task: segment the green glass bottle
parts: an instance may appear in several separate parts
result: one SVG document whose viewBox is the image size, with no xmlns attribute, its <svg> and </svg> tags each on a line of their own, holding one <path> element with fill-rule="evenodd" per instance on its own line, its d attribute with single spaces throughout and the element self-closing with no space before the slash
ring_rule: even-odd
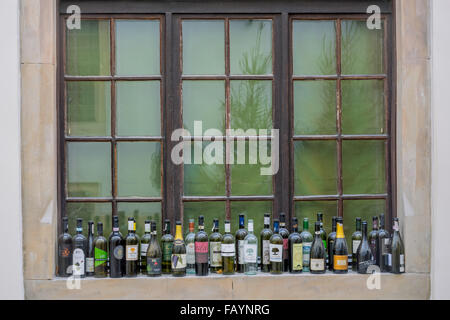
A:
<svg viewBox="0 0 450 320">
<path fill-rule="evenodd" d="M 273 234 L 270 239 L 270 265 L 271 263 L 270 272 L 272 274 L 281 274 L 283 271 L 283 239 L 279 232 L 279 220 L 274 218 L 273 223 Z"/>
<path fill-rule="evenodd" d="M 288 273 L 289 269 L 289 255 L 288 244 L 289 232 L 286 228 L 286 216 L 284 212 L 280 212 L 280 227 L 279 234 L 282 236 L 283 240 L 283 271 Z"/>
<path fill-rule="evenodd" d="M 162 251 L 157 237 L 156 224 L 155 222 L 151 222 L 151 239 L 148 247 L 146 256 L 147 260 L 147 275 L 150 277 L 156 277 L 161 275 L 162 271 Z"/>
<path fill-rule="evenodd" d="M 107 269 L 108 251 L 107 247 L 108 243 L 107 239 L 103 235 L 103 223 L 98 221 L 97 228 L 97 236 L 94 240 L 94 273 L 96 278 L 103 278 L 107 277 L 108 270 Z"/>
<path fill-rule="evenodd" d="M 390 240 L 391 240 L 389 232 L 385 228 L 385 217 L 383 213 L 382 213 L 379 220 L 380 222 L 380 226 L 378 236 L 378 259 L 381 272 L 390 272 L 391 266 L 391 245 Z"/>
<path fill-rule="evenodd" d="M 315 233 L 313 242 L 311 247 L 310 258 L 310 272 L 313 274 L 320 274 L 326 272 L 326 252 L 321 235 L 320 221 L 315 222 Z"/>
<path fill-rule="evenodd" d="M 332 231 L 328 236 L 327 245 L 329 262 L 328 265 L 329 270 L 332 271 L 333 271 L 333 248 L 336 238 L 336 221 L 337 217 L 334 216 L 332 219 Z"/>
<path fill-rule="evenodd" d="M 375 264 L 379 267 L 379 261 L 377 260 L 378 256 L 378 218 L 379 217 L 375 216 L 372 219 L 372 230 L 369 234 L 369 235 L 368 239 L 370 248 L 371 248 L 372 254 L 375 260 Z"/>
<path fill-rule="evenodd" d="M 398 218 L 393 218 L 393 232 L 394 230 L 392 241 L 392 265 L 391 272 L 395 274 L 405 273 L 405 256 L 404 247 L 399 230 L 399 222 Z"/>
<path fill-rule="evenodd" d="M 327 265 L 328 265 L 328 261 L 327 242 L 327 235 L 326 231 L 323 226 L 323 214 L 322 212 L 318 212 L 317 215 L 317 221 L 321 222 L 320 223 L 320 231 L 321 239 L 322 239 L 325 250 L 325 260 Z"/>
<path fill-rule="evenodd" d="M 310 254 L 311 246 L 313 241 L 313 237 L 311 233 L 309 231 L 309 222 L 308 218 L 304 218 L 303 221 L 303 229 L 300 235 L 301 235 L 303 246 L 303 272 L 309 272 L 310 270 Z"/>
<path fill-rule="evenodd" d="M 235 241 L 234 237 L 231 233 L 231 228 L 230 221 L 226 219 L 225 224 L 225 234 L 223 235 L 221 248 L 223 272 L 224 275 L 231 275 L 235 273 Z"/>
<path fill-rule="evenodd" d="M 170 224 L 170 220 L 169 219 L 165 219 L 164 235 L 161 238 L 161 245 L 163 254 L 162 261 L 162 273 L 165 274 L 170 274 L 171 272 L 171 261 L 172 253 L 174 238 L 171 234 Z"/>
<path fill-rule="evenodd" d="M 289 273 L 301 273 L 303 268 L 303 248 L 302 239 L 298 231 L 298 220 L 295 216 L 292 220 L 292 232 L 289 236 L 289 262 L 290 260 L 289 269 Z"/>
<path fill-rule="evenodd" d="M 88 221 L 88 235 L 87 239 L 88 247 L 86 255 L 86 276 L 94 276 L 95 267 L 94 266 L 94 232 L 95 234 L 94 228 L 95 226 L 93 221 Z"/>
<path fill-rule="evenodd" d="M 125 277 L 136 277 L 138 273 L 139 265 L 138 266 L 139 258 L 139 239 L 135 232 L 136 230 L 136 223 L 134 218 L 128 218 L 128 233 L 125 239 Z"/>
<path fill-rule="evenodd" d="M 239 228 L 235 235 L 236 255 L 236 272 L 241 273 L 245 272 L 244 271 L 245 266 L 244 257 L 244 240 L 248 233 L 246 229 L 245 228 L 245 219 L 243 214 L 239 214 Z"/>
<path fill-rule="evenodd" d="M 272 230 L 270 228 L 270 218 L 271 214 L 270 213 L 266 213 L 265 215 L 264 213 L 264 227 L 260 234 L 260 250 L 261 268 L 261 272 L 270 272 L 270 239 L 273 234 Z"/>
<path fill-rule="evenodd" d="M 171 265 L 172 275 L 176 277 L 181 277 L 186 275 L 186 247 L 183 239 L 182 230 L 182 225 L 181 221 L 176 221 L 176 232 L 174 241 L 173 246 L 171 258 Z"/>
<path fill-rule="evenodd" d="M 144 226 L 144 234 L 141 239 L 140 252 L 140 265 L 142 274 L 146 275 L 147 271 L 147 258 L 146 256 L 151 237 L 151 222 L 148 220 L 146 220 Z"/>
<path fill-rule="evenodd" d="M 223 238 L 219 231 L 219 220 L 214 218 L 213 223 L 213 228 L 212 233 L 209 237 L 209 251 L 210 269 L 211 273 L 215 273 L 222 274 L 222 260 L 221 247 Z"/>
<path fill-rule="evenodd" d="M 352 235 L 352 271 L 357 271 L 358 269 L 358 263 L 357 259 L 358 259 L 357 251 L 360 245 L 363 238 L 362 239 L 361 224 L 361 218 L 357 216 L 356 221 L 356 229 L 354 233 Z"/>
</svg>

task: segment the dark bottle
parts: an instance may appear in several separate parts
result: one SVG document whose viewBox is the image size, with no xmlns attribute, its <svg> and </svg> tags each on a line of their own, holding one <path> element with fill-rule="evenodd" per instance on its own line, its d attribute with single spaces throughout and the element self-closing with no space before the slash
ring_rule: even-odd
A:
<svg viewBox="0 0 450 320">
<path fill-rule="evenodd" d="M 148 247 L 146 255 L 147 261 L 147 276 L 153 277 L 160 276 L 162 272 L 162 251 L 157 237 L 156 224 L 155 222 L 151 222 L 151 238 L 150 243 Z"/>
<path fill-rule="evenodd" d="M 124 248 L 124 241 L 122 236 L 119 230 L 119 225 L 118 216 L 113 216 L 113 229 L 112 233 L 109 238 L 109 262 L 110 278 L 118 278 L 123 277 L 125 269 Z"/>
<path fill-rule="evenodd" d="M 245 219 L 243 214 L 239 214 L 239 228 L 235 235 L 236 255 L 236 271 L 239 273 L 244 273 L 245 269 L 244 252 L 245 237 L 246 237 L 248 233 L 246 229 L 245 228 Z"/>
<path fill-rule="evenodd" d="M 303 223 L 303 229 L 300 235 L 301 235 L 303 247 L 303 272 L 309 272 L 310 270 L 310 254 L 311 246 L 313 241 L 313 237 L 312 235 L 309 231 L 309 222 L 308 218 L 304 218 Z"/>
<path fill-rule="evenodd" d="M 327 244 L 327 234 L 323 226 L 323 214 L 322 212 L 318 212 L 317 215 L 317 221 L 321 222 L 320 223 L 320 231 L 321 239 L 322 239 L 325 250 L 325 260 L 328 265 L 328 261 Z"/>
<path fill-rule="evenodd" d="M 140 246 L 140 266 L 142 274 L 146 275 L 147 271 L 147 258 L 146 256 L 148 248 L 151 238 L 151 222 L 148 220 L 146 220 L 144 226 L 144 234 L 141 239 Z"/>
<path fill-rule="evenodd" d="M 288 273 L 289 269 L 289 248 L 288 244 L 289 232 L 286 228 L 286 218 L 285 213 L 281 212 L 280 215 L 280 228 L 279 232 L 283 239 L 283 271 Z"/>
<path fill-rule="evenodd" d="M 325 260 L 325 256 L 326 252 L 321 234 L 321 230 L 320 221 L 315 222 L 315 233 L 313 242 L 311 247 L 310 258 L 310 272 L 313 274 L 320 274 L 326 272 Z"/>
<path fill-rule="evenodd" d="M 163 256 L 162 257 L 162 273 L 165 274 L 170 274 L 171 272 L 171 261 L 173 246 L 174 238 L 171 234 L 171 230 L 170 221 L 169 219 L 165 219 L 164 235 L 161 238 L 161 244 Z"/>
<path fill-rule="evenodd" d="M 362 240 L 361 225 L 361 218 L 357 217 L 356 220 L 356 229 L 354 233 L 352 235 L 352 271 L 357 271 L 358 269 L 357 256 L 357 251 L 360 244 Z"/>
<path fill-rule="evenodd" d="M 362 274 L 366 274 L 367 270 L 370 266 L 376 264 L 368 241 L 367 226 L 367 222 L 363 220 L 362 225 L 362 239 L 356 253 L 357 259 L 356 258 L 357 268 L 357 272 Z"/>
<path fill-rule="evenodd" d="M 138 261 L 139 263 L 139 239 L 135 232 L 136 232 L 136 223 L 134 218 L 128 218 L 128 233 L 125 239 L 125 276 L 130 277 L 136 277 L 138 273 L 139 266 Z"/>
<path fill-rule="evenodd" d="M 330 271 L 333 271 L 333 249 L 336 238 L 336 223 L 337 217 L 334 216 L 332 219 L 332 231 L 328 236 L 327 246 L 328 252 L 328 258 L 329 260 L 328 267 Z"/>
<path fill-rule="evenodd" d="M 181 221 L 176 221 L 176 229 L 174 243 L 172 251 L 171 260 L 171 265 L 172 275 L 176 277 L 182 277 L 186 275 L 186 248 L 182 233 L 182 225 Z"/>
<path fill-rule="evenodd" d="M 63 233 L 59 236 L 58 241 L 58 268 L 56 273 L 58 277 L 68 277 L 72 274 L 73 242 L 72 236 L 68 232 L 68 218 L 63 216 L 62 223 L 62 227 Z"/>
<path fill-rule="evenodd" d="M 262 273 L 263 272 L 270 272 L 270 239 L 273 233 L 271 229 L 270 228 L 270 213 L 266 213 L 265 215 L 264 213 L 264 227 L 260 234 L 260 257 L 261 261 L 260 265 Z"/>
<path fill-rule="evenodd" d="M 344 233 L 343 220 L 340 216 L 336 221 L 337 225 L 336 238 L 333 248 L 333 269 L 334 273 L 338 273 L 339 274 L 348 272 L 348 249 L 347 244 Z"/>
<path fill-rule="evenodd" d="M 87 241 L 86 237 L 81 233 L 83 232 L 82 225 L 82 219 L 78 217 L 77 222 L 76 234 L 73 239 L 74 248 L 73 255 L 73 275 L 82 278 L 86 277 L 86 259 L 87 245 Z"/>
<path fill-rule="evenodd" d="M 210 254 L 209 258 L 210 262 L 210 272 L 215 273 L 222 274 L 222 261 L 221 246 L 223 238 L 219 231 L 219 220 L 214 218 L 213 223 L 213 233 L 209 237 L 209 250 Z"/>
<path fill-rule="evenodd" d="M 302 239 L 298 231 L 298 220 L 295 216 L 292 220 L 293 221 L 292 228 L 292 232 L 289 236 L 288 244 L 289 248 L 289 262 L 290 260 L 289 269 L 289 273 L 298 273 L 302 272 L 303 266 L 303 250 Z"/>
<path fill-rule="evenodd" d="M 231 233 L 230 221 L 226 219 L 225 224 L 225 234 L 223 235 L 221 249 L 222 260 L 223 272 L 224 275 L 230 275 L 235 273 L 235 241 L 234 237 Z"/>
<path fill-rule="evenodd" d="M 198 221 L 198 231 L 195 236 L 195 254 L 196 276 L 205 276 L 209 274 L 208 267 L 208 236 L 204 229 L 204 216 L 199 216 Z"/>
<path fill-rule="evenodd" d="M 378 217 L 374 216 L 372 220 L 373 220 L 372 226 L 372 230 L 369 234 L 368 238 L 370 249 L 371 247 L 372 254 L 375 260 L 376 265 L 380 266 L 379 265 L 379 261 L 377 261 L 378 251 Z"/>
<path fill-rule="evenodd" d="M 392 265 L 391 272 L 396 274 L 405 273 L 405 257 L 403 241 L 402 241 L 399 230 L 399 222 L 398 218 L 393 218 L 393 231 L 394 231 L 392 239 Z"/>
<path fill-rule="evenodd" d="M 96 278 L 103 278 L 107 277 L 108 270 L 107 269 L 108 251 L 107 247 L 108 243 L 107 239 L 103 235 L 103 223 L 98 221 L 97 226 L 97 236 L 94 240 L 94 273 Z"/>
<path fill-rule="evenodd" d="M 94 274 L 94 222 L 92 221 L 88 221 L 88 232 L 87 243 L 86 264 L 86 276 L 93 276 Z"/>
<path fill-rule="evenodd" d="M 271 266 L 270 267 L 270 274 L 281 274 L 283 271 L 283 239 L 279 232 L 279 220 L 274 218 L 273 223 L 273 227 L 274 229 L 273 234 L 270 239 L 270 258 L 269 256 Z"/>
<path fill-rule="evenodd" d="M 380 226 L 378 234 L 378 259 L 381 272 L 390 272 L 391 268 L 391 240 L 389 232 L 385 228 L 385 217 L 383 213 L 380 216 Z"/>
</svg>

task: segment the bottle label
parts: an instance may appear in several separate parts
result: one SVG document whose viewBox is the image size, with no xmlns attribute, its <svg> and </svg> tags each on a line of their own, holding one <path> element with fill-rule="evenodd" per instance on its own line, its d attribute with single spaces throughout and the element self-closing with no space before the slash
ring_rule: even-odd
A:
<svg viewBox="0 0 450 320">
<path fill-rule="evenodd" d="M 119 245 L 114 248 L 113 253 L 114 258 L 118 259 L 119 260 L 123 259 L 124 254 L 124 250 L 122 245 Z"/>
<path fill-rule="evenodd" d="M 173 242 L 163 242 L 163 261 L 171 261 L 172 252 L 173 246 Z"/>
<path fill-rule="evenodd" d="M 367 269 L 370 268 L 368 267 L 375 264 L 375 261 L 373 260 L 365 260 L 367 261 L 363 261 L 359 262 L 358 267 L 358 272 L 361 273 L 367 273 Z"/>
<path fill-rule="evenodd" d="M 138 259 L 138 245 L 126 245 L 126 260 L 129 261 L 137 261 Z"/>
<path fill-rule="evenodd" d="M 73 275 L 77 275 L 81 276 L 85 274 L 85 255 L 83 250 L 79 248 L 76 248 L 73 253 Z"/>
<path fill-rule="evenodd" d="M 288 240 L 287 238 L 283 238 L 283 250 L 285 251 L 284 253 L 285 255 L 288 251 Z M 287 255 L 283 256 L 287 259 Z"/>
<path fill-rule="evenodd" d="M 95 263 L 95 267 L 100 266 L 107 263 L 107 256 L 108 256 L 106 251 L 99 248 L 95 248 L 94 251 Z"/>
<path fill-rule="evenodd" d="M 186 244 L 186 262 L 191 265 L 195 264 L 195 245 L 193 242 Z"/>
<path fill-rule="evenodd" d="M 208 242 L 195 242 L 195 257 L 196 263 L 208 263 Z"/>
<path fill-rule="evenodd" d="M 257 261 L 257 244 L 250 244 L 246 243 L 244 246 L 244 257 L 245 263 L 256 263 Z"/>
<path fill-rule="evenodd" d="M 211 267 L 218 267 L 222 266 L 222 261 L 221 246 L 221 242 L 210 242 L 210 263 Z"/>
<path fill-rule="evenodd" d="M 312 259 L 314 258 L 310 259 L 310 267 L 311 271 L 321 271 L 325 270 L 325 259 Z"/>
<path fill-rule="evenodd" d="M 185 269 L 186 267 L 186 254 L 172 254 L 171 261 L 172 270 L 173 269 Z"/>
<path fill-rule="evenodd" d="M 310 262 L 310 251 L 312 243 L 310 242 L 306 243 L 303 243 L 303 266 L 307 269 L 309 268 Z"/>
<path fill-rule="evenodd" d="M 357 250 L 361 242 L 361 240 L 353 240 L 352 243 L 352 253 L 355 254 L 357 253 Z"/>
<path fill-rule="evenodd" d="M 128 230 L 130 231 L 134 231 L 134 221 L 128 221 Z"/>
<path fill-rule="evenodd" d="M 302 270 L 303 266 L 303 244 L 301 243 L 293 243 L 292 248 L 292 267 L 294 271 L 298 271 Z"/>
<path fill-rule="evenodd" d="M 403 254 L 400 254 L 399 259 L 400 266 L 399 269 L 400 272 L 405 272 L 405 258 Z"/>
<path fill-rule="evenodd" d="M 381 249 L 381 253 L 382 255 L 386 255 L 390 253 L 390 238 L 384 238 L 382 242 Z"/>
<path fill-rule="evenodd" d="M 333 258 L 333 268 L 336 270 L 348 270 L 348 256 L 346 255 L 334 255 Z"/>
<path fill-rule="evenodd" d="M 157 275 L 161 274 L 161 258 L 147 258 L 147 273 L 151 275 Z"/>
<path fill-rule="evenodd" d="M 389 252 L 386 256 L 386 265 L 390 267 L 392 266 L 392 254 L 390 253 Z"/>
<path fill-rule="evenodd" d="M 238 256 L 238 264 L 243 264 L 245 263 L 244 256 L 244 247 L 245 241 L 243 240 L 238 240 L 238 251 L 239 249 Z"/>
<path fill-rule="evenodd" d="M 145 224 L 145 231 L 146 233 L 150 233 L 150 224 Z"/>
<path fill-rule="evenodd" d="M 221 253 L 222 257 L 234 257 L 235 255 L 235 244 L 221 244 Z"/>
<path fill-rule="evenodd" d="M 59 254 L 60 257 L 68 258 L 71 255 L 70 248 L 66 246 L 62 247 L 60 247 Z"/>
<path fill-rule="evenodd" d="M 377 253 L 376 255 L 376 238 L 375 240 L 374 238 L 370 240 L 369 245 L 370 248 L 373 256 L 376 257 Z"/>
<path fill-rule="evenodd" d="M 270 217 L 264 217 L 264 225 L 270 225 Z"/>
<path fill-rule="evenodd" d="M 270 240 L 263 240 L 262 243 L 262 264 L 266 265 L 270 264 Z"/>
<path fill-rule="evenodd" d="M 271 262 L 282 262 L 282 258 L 283 246 L 282 244 L 270 244 L 270 257 L 269 257 Z"/>
<path fill-rule="evenodd" d="M 86 272 L 94 272 L 94 258 L 88 257 L 90 258 L 86 258 Z"/>
<path fill-rule="evenodd" d="M 148 243 L 141 243 L 141 257 L 146 257 L 147 252 L 149 245 Z"/>
</svg>

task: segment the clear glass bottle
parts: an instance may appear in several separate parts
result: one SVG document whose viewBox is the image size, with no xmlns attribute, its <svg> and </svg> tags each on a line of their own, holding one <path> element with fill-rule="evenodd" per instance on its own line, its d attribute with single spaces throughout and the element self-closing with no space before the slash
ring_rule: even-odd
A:
<svg viewBox="0 0 450 320">
<path fill-rule="evenodd" d="M 258 240 L 254 233 L 254 229 L 253 220 L 249 218 L 248 223 L 248 233 L 244 240 L 244 256 L 245 270 L 245 274 L 250 275 L 256 275 L 258 268 L 257 258 L 258 246 Z"/>
<path fill-rule="evenodd" d="M 195 242 L 194 223 L 194 219 L 189 219 L 189 233 L 187 234 L 185 238 L 186 250 L 186 260 L 187 264 L 186 269 L 186 274 L 195 274 Z"/>
</svg>

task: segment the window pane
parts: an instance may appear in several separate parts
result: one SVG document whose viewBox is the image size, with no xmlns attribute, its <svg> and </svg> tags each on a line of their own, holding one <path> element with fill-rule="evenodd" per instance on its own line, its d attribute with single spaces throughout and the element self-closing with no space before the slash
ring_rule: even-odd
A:
<svg viewBox="0 0 450 320">
<path fill-rule="evenodd" d="M 97 223 L 102 221 L 103 225 L 104 235 L 107 238 L 112 230 L 112 207 L 111 203 L 67 203 L 66 208 L 69 225 L 69 234 L 76 234 L 76 223 L 77 218 L 83 218 L 83 233 L 87 238 L 88 234 L 88 221 L 94 221 L 95 225 L 95 234 L 97 234 Z"/>
<path fill-rule="evenodd" d="M 118 163 L 118 196 L 124 196 L 161 197 L 161 144 L 158 142 L 121 142 L 117 143 Z"/>
<path fill-rule="evenodd" d="M 183 226 L 184 226 L 183 232 L 185 235 L 188 231 L 189 219 L 194 219 L 195 223 L 195 227 L 196 233 L 198 230 L 198 216 L 203 215 L 205 218 L 204 225 L 205 223 L 205 231 L 210 235 L 213 225 L 213 219 L 215 218 L 219 219 L 219 223 L 220 231 L 223 235 L 224 231 L 225 209 L 225 202 L 220 201 L 216 202 L 209 201 L 209 202 L 184 202 Z"/>
<path fill-rule="evenodd" d="M 183 52 L 183 74 L 225 74 L 225 43 L 224 20 L 185 20 L 182 22 Z"/>
<path fill-rule="evenodd" d="M 335 141 L 294 141 L 295 162 L 294 173 L 295 195 L 333 195 L 337 194 L 337 150 Z"/>
<path fill-rule="evenodd" d="M 110 24 L 108 20 L 81 20 L 81 29 L 66 29 L 67 35 L 67 51 L 66 74 L 73 75 L 110 75 Z"/>
<path fill-rule="evenodd" d="M 261 165 L 259 154 L 259 144 L 266 143 L 267 145 L 267 153 L 270 160 L 271 158 L 270 141 L 234 141 L 234 160 L 231 166 L 231 191 L 232 195 L 268 195 L 272 194 L 272 175 L 262 175 L 260 169 L 263 168 L 267 168 L 271 165 Z M 251 155 L 249 149 L 251 145 L 252 151 Z M 243 164 L 238 164 L 239 162 Z"/>
<path fill-rule="evenodd" d="M 385 141 L 343 141 L 343 186 L 345 194 L 378 194 L 386 192 L 385 175 Z"/>
<path fill-rule="evenodd" d="M 342 129 L 344 134 L 384 134 L 385 130 L 384 125 L 385 121 L 384 98 L 384 82 L 381 80 L 351 80 L 349 81 L 342 81 Z"/>
<path fill-rule="evenodd" d="M 245 130 L 249 129 L 253 129 L 257 130 L 262 129 L 272 129 L 272 81 L 248 80 L 236 80 L 231 82 L 231 129 L 241 129 Z"/>
<path fill-rule="evenodd" d="M 336 81 L 295 81 L 294 84 L 294 129 L 296 135 L 323 135 L 336 134 Z"/>
<path fill-rule="evenodd" d="M 300 21 L 298 20 L 293 22 L 293 69 L 294 75 L 331 75 L 337 73 L 336 62 L 336 30 L 334 21 Z"/>
<path fill-rule="evenodd" d="M 119 136 L 161 136 L 161 128 L 160 81 L 121 81 L 117 83 L 117 131 Z"/>
<path fill-rule="evenodd" d="M 382 29 L 375 29 L 371 30 L 367 28 L 366 21 L 344 20 L 342 23 L 342 74 L 381 74 L 384 72 L 383 61 L 384 57 L 383 50 L 383 39 L 384 27 L 382 23 Z"/>
<path fill-rule="evenodd" d="M 111 147 L 110 143 L 104 143 L 94 142 L 90 143 L 68 142 L 67 147 L 68 161 L 67 165 L 68 175 L 68 197 L 111 197 Z"/>
<path fill-rule="evenodd" d="M 230 74 L 250 74 L 255 75 L 268 74 L 272 73 L 272 20 L 230 20 Z"/>
<path fill-rule="evenodd" d="M 195 142 L 191 143 L 190 156 L 189 158 L 185 151 L 184 178 L 184 194 L 187 196 L 225 196 L 225 142 L 203 142 Z M 211 155 L 213 158 L 216 154 L 217 150 L 217 162 L 222 162 L 220 163 L 206 164 L 204 155 Z M 195 164 L 195 159 L 201 160 L 201 164 Z M 216 145 L 217 149 L 213 150 Z"/>
<path fill-rule="evenodd" d="M 212 128 L 219 129 L 224 136 L 225 132 L 225 81 L 183 81 L 182 96 L 183 94 L 183 118 L 184 128 L 190 131 L 193 136 L 194 132 L 194 121 L 202 121 L 202 125 L 203 131 Z"/>
<path fill-rule="evenodd" d="M 117 204 L 118 218 L 119 216 L 120 229 L 123 235 L 127 234 L 128 227 L 127 223 L 129 217 L 134 217 L 136 220 L 136 232 L 141 238 L 144 233 L 145 220 L 148 220 L 156 222 L 158 237 L 162 236 L 161 235 L 161 203 L 159 202 L 138 203 L 126 202 L 120 202 Z"/>
<path fill-rule="evenodd" d="M 67 82 L 67 134 L 74 136 L 111 136 L 111 131 L 110 109 L 111 107 L 111 93 L 110 82 L 88 81 L 75 81 L 73 82 Z"/>
<path fill-rule="evenodd" d="M 308 217 L 309 221 L 309 233 L 314 234 L 315 223 L 317 220 L 317 213 L 322 211 L 323 215 L 323 226 L 328 235 L 332 230 L 332 216 L 338 216 L 338 205 L 337 201 L 295 201 L 295 215 L 298 219 L 299 223 L 299 229 L 303 231 L 303 219 Z"/>
</svg>

